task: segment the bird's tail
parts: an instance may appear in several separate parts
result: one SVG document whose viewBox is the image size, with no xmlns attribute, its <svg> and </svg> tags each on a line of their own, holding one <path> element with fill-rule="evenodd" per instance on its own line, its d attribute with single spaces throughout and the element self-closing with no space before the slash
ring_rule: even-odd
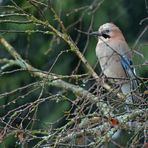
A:
<svg viewBox="0 0 148 148">
<path fill-rule="evenodd" d="M 121 86 L 121 90 L 122 92 L 126 97 L 126 103 L 125 101 L 126 105 L 126 108 L 128 112 L 132 112 L 131 111 L 134 106 L 134 103 L 135 105 L 138 101 L 138 99 L 136 95 L 135 96 L 135 92 L 139 91 L 138 90 L 138 83 L 136 79 L 132 79 L 134 80 L 131 80 L 125 83 Z"/>
</svg>

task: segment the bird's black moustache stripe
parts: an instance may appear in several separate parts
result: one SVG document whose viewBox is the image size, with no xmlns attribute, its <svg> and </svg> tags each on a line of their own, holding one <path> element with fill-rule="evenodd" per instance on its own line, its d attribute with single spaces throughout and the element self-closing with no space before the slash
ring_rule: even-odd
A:
<svg viewBox="0 0 148 148">
<path fill-rule="evenodd" d="M 106 38 L 110 38 L 110 36 L 106 34 L 102 34 L 102 35 L 106 40 Z"/>
</svg>

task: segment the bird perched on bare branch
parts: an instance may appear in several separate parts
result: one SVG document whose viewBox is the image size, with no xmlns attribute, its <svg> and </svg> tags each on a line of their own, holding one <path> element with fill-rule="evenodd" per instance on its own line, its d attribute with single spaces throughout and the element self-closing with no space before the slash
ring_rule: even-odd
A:
<svg viewBox="0 0 148 148">
<path fill-rule="evenodd" d="M 137 87 L 137 83 L 135 71 L 132 64 L 131 57 L 131 51 L 121 31 L 115 24 L 111 23 L 106 23 L 101 26 L 100 26 L 98 31 L 96 32 L 92 32 L 91 35 L 95 35 L 98 36 L 98 42 L 96 48 L 96 54 L 99 60 L 102 71 L 106 77 L 117 79 L 116 80 L 121 83 L 121 90 L 126 97 L 126 104 L 133 104 L 134 100 L 133 98 L 132 91 L 136 89 Z M 127 105 L 127 111 L 130 111 L 130 109 Z"/>
</svg>

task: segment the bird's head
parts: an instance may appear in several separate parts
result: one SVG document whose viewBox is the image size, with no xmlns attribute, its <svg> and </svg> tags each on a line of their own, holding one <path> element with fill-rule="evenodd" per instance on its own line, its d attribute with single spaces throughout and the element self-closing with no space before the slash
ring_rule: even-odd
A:
<svg viewBox="0 0 148 148">
<path fill-rule="evenodd" d="M 111 23 L 106 23 L 102 25 L 101 25 L 98 30 L 97 32 L 92 32 L 91 35 L 92 35 L 99 36 L 97 37 L 104 39 L 102 40 L 107 40 L 111 38 L 120 38 L 124 39 L 123 35 L 121 31 L 115 24 Z"/>
</svg>

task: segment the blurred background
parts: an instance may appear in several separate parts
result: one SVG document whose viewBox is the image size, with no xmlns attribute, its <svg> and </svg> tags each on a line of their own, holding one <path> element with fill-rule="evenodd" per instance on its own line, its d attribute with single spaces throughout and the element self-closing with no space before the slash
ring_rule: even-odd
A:
<svg viewBox="0 0 148 148">
<path fill-rule="evenodd" d="M 23 58 L 26 61 L 32 65 L 32 66 L 41 70 L 61 75 L 82 74 L 88 73 L 84 66 L 72 52 L 68 51 L 69 47 L 63 40 L 54 35 L 46 34 L 45 32 L 50 30 L 39 25 L 27 22 L 25 16 L 21 15 L 21 9 L 27 13 L 33 15 L 40 20 L 47 21 L 60 31 L 61 29 L 53 14 L 48 7 L 52 7 L 60 17 L 68 33 L 77 45 L 80 50 L 84 55 L 92 67 L 96 67 L 97 59 L 95 54 L 95 50 L 97 39 L 80 33 L 76 30 L 78 29 L 87 32 L 95 31 L 98 30 L 99 26 L 107 22 L 113 22 L 121 29 L 130 47 L 133 51 L 133 60 L 138 76 L 146 78 L 148 74 L 148 68 L 146 64 L 148 61 L 148 35 L 147 28 L 148 4 L 147 0 L 88 0 L 53 0 L 49 1 L 45 0 L 36 1 L 26 0 L 0 0 L 0 30 L 1 34 L 17 51 Z M 60 127 L 66 123 L 64 114 L 69 111 L 71 107 L 69 101 L 55 101 L 54 94 L 63 94 L 73 101 L 76 97 L 71 93 L 62 91 L 57 88 L 42 85 L 39 79 L 31 76 L 28 72 L 21 70 L 18 66 L 13 66 L 5 68 L 3 63 L 0 62 L 1 69 L 0 78 L 0 118 L 5 122 L 1 122 L 0 127 L 1 128 L 5 127 L 8 121 L 12 127 L 18 127 L 23 126 L 23 129 L 30 130 L 28 129 L 41 130 L 47 130 L 52 127 L 55 128 Z M 16 137 L 10 134 L 0 145 L 0 147 L 20 147 Z M 32 108 L 27 108 L 27 105 L 39 98 L 41 93 L 43 98 L 50 96 L 54 96 L 51 100 L 47 100 Z M 0 45 L 0 59 L 13 59 Z M 82 81 L 70 80 L 70 79 L 66 81 L 76 84 L 82 84 Z M 28 148 L 35 144 L 36 140 L 28 142 Z M 100 75 L 99 63 L 94 70 Z M 86 89 L 90 87 L 93 82 L 87 84 Z M 18 112 L 16 118 L 12 118 L 15 116 L 14 112 Z M 23 23 L 17 23 L 20 21 L 25 22 Z M 40 30 L 45 33 L 37 31 Z M 5 15 L 7 14 L 13 14 L 11 15 Z M 20 14 L 18 15 L 12 15 L 14 14 Z M 25 86 L 27 88 L 21 88 Z"/>
</svg>

